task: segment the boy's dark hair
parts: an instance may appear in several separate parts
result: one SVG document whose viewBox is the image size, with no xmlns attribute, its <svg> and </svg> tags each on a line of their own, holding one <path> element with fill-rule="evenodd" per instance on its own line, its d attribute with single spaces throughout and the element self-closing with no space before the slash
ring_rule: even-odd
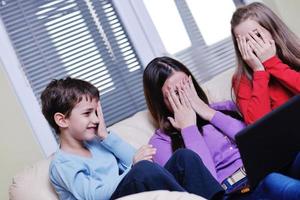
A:
<svg viewBox="0 0 300 200">
<path fill-rule="evenodd" d="M 55 113 L 61 113 L 68 117 L 70 116 L 71 112 L 75 105 L 81 101 L 84 96 L 87 100 L 95 99 L 99 100 L 99 92 L 97 88 L 88 82 L 81 80 L 68 77 L 66 78 L 57 80 L 55 79 L 50 82 L 42 93 L 41 95 L 42 111 L 43 114 L 51 126 L 56 132 L 58 134 L 60 133 L 59 128 L 54 119 Z"/>
</svg>

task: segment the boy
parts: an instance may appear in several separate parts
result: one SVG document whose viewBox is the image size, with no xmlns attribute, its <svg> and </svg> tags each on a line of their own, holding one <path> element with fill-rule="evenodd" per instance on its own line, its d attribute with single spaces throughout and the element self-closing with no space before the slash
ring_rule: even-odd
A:
<svg viewBox="0 0 300 200">
<path fill-rule="evenodd" d="M 177 181 L 174 177 L 179 176 L 179 172 L 177 164 L 183 164 L 187 161 L 190 162 L 197 162 L 197 171 L 191 170 L 187 174 L 191 177 L 195 177 L 194 173 L 199 173 L 199 177 L 212 177 L 204 166 L 200 159 L 185 159 L 186 161 L 178 162 L 179 158 L 183 158 L 193 153 L 179 153 L 170 160 L 168 170 L 150 162 L 156 150 L 148 145 L 143 146 L 137 151 L 113 133 L 109 133 L 106 128 L 99 100 L 99 90 L 89 83 L 81 80 L 67 77 L 66 79 L 54 80 L 48 85 L 41 95 L 42 107 L 42 111 L 49 124 L 53 127 L 60 139 L 60 148 L 56 153 L 50 165 L 50 179 L 60 199 L 114 199 L 122 196 L 144 191 L 166 189 L 174 191 L 187 191 L 202 195 L 204 189 L 199 189 L 195 192 L 181 185 Z M 211 197 L 223 189 L 218 185 L 213 187 L 214 180 L 208 183 L 210 189 L 205 191 L 204 196 Z M 190 180 L 182 180 L 200 188 L 204 187 L 204 183 L 194 183 Z"/>
</svg>

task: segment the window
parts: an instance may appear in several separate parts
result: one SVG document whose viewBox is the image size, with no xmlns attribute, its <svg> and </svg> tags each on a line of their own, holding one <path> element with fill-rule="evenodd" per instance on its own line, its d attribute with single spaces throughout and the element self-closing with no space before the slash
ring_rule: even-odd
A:
<svg viewBox="0 0 300 200">
<path fill-rule="evenodd" d="M 243 4 L 243 1 L 239 0 L 207 1 L 208 0 L 164 0 L 164 3 L 158 0 L 143 0 L 144 6 L 149 15 L 154 27 L 152 35 L 156 34 L 160 39 L 165 49 L 160 52 L 158 56 L 164 55 L 170 55 L 177 58 L 188 66 L 198 81 L 203 82 L 224 71 L 235 66 L 235 54 L 234 49 L 230 35 L 230 19 L 237 5 Z M 149 24 L 143 24 L 149 30 Z M 141 4 L 138 8 L 144 8 Z M 143 11 L 137 11 L 139 14 Z M 156 42 L 153 46 L 157 45 Z"/>
<path fill-rule="evenodd" d="M 10 40 L 20 65 L 19 67 L 30 87 L 35 97 L 37 103 L 40 99 L 40 94 L 45 87 L 51 80 L 70 76 L 74 78 L 79 78 L 90 82 L 100 89 L 101 99 L 106 124 L 110 125 L 133 114 L 138 111 L 145 109 L 145 104 L 142 85 L 142 76 L 143 68 L 124 27 L 117 13 L 113 4 L 108 0 L 55 0 L 51 1 L 45 0 L 22 0 L 18 1 L 6 0 L 2 0 L 0 6 L 0 16 Z M 1 50 L 1 58 L 5 57 L 5 52 Z M 30 116 L 29 109 L 26 113 Z M 26 97 L 22 96 L 21 101 Z"/>
</svg>

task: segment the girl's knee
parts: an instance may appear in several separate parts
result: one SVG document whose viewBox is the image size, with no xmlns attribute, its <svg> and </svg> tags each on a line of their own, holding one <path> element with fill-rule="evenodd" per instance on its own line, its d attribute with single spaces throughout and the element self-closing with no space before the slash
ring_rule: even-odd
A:
<svg viewBox="0 0 300 200">
<path fill-rule="evenodd" d="M 181 160 L 188 162 L 190 162 L 194 160 L 196 160 L 198 162 L 202 163 L 202 161 L 199 155 L 193 151 L 188 149 L 179 149 L 174 152 L 173 157 L 174 157 Z"/>
</svg>

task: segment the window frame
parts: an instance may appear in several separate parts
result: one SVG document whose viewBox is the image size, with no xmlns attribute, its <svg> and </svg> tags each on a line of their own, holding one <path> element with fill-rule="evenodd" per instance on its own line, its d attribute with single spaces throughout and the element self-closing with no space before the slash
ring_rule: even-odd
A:
<svg viewBox="0 0 300 200">
<path fill-rule="evenodd" d="M 54 136 L 48 123 L 42 114 L 41 109 L 37 100 L 30 85 L 27 80 L 25 75 L 21 69 L 21 65 L 8 35 L 5 29 L 2 19 L 0 17 L 0 42 L 1 40 L 0 49 L 0 57 L 4 70 L 5 70 L 12 85 L 17 98 L 21 104 L 22 110 L 27 120 L 33 131 L 35 138 L 42 149 L 43 154 L 47 157 L 56 151 L 58 147 L 58 145 Z"/>
</svg>

